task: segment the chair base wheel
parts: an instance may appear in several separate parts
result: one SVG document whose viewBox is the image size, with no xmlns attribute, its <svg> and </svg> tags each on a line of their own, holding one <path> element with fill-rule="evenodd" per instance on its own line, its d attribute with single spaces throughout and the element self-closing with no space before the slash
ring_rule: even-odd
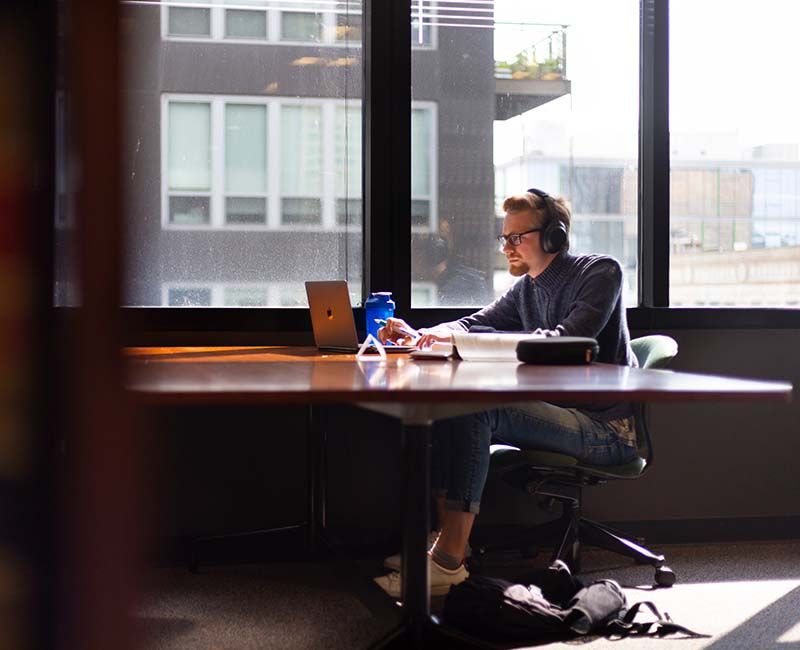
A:
<svg viewBox="0 0 800 650">
<path fill-rule="evenodd" d="M 672 587 L 676 581 L 676 575 L 668 566 L 663 566 L 655 569 L 655 581 L 658 586 L 663 587 Z"/>
</svg>

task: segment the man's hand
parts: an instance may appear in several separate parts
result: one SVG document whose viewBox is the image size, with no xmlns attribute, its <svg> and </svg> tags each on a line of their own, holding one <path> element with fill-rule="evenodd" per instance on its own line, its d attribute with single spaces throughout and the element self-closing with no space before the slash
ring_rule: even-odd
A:
<svg viewBox="0 0 800 650">
<path fill-rule="evenodd" d="M 444 342 L 448 343 L 452 342 L 452 338 L 451 334 L 441 329 L 439 332 L 434 331 L 422 332 L 420 337 L 416 342 L 417 347 L 421 349 L 430 347 L 435 342 Z"/>
<path fill-rule="evenodd" d="M 378 338 L 383 343 L 390 341 L 399 345 L 407 345 L 415 343 L 418 339 L 419 335 L 415 330 L 402 319 L 391 317 L 387 319 L 386 324 L 378 330 Z"/>
</svg>

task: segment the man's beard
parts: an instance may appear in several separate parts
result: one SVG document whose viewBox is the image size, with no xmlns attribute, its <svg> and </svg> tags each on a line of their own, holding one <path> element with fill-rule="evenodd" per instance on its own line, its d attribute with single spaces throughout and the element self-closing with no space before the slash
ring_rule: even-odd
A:
<svg viewBox="0 0 800 650">
<path fill-rule="evenodd" d="M 515 277 L 520 277 L 527 274 L 530 269 L 529 265 L 521 261 L 517 261 L 513 262 L 508 262 L 508 269 L 510 274 Z"/>
</svg>

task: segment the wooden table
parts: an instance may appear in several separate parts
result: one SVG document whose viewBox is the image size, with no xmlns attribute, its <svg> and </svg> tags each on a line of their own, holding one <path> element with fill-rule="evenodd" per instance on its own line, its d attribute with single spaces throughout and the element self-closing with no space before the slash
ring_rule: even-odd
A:
<svg viewBox="0 0 800 650">
<path fill-rule="evenodd" d="M 403 549 L 404 625 L 389 641 L 398 647 L 431 643 L 442 630 L 431 620 L 426 550 L 429 522 L 429 449 L 431 426 L 435 421 L 516 402 L 538 400 L 584 403 L 720 400 L 731 401 L 790 401 L 792 384 L 656 370 L 643 370 L 604 364 L 585 366 L 531 366 L 512 362 L 416 361 L 403 354 L 357 360 L 353 354 L 325 355 L 312 348 L 286 347 L 234 347 L 228 348 L 129 348 L 124 352 L 129 360 L 127 386 L 143 400 L 157 404 L 351 404 L 398 418 L 402 423 L 407 495 Z"/>
</svg>

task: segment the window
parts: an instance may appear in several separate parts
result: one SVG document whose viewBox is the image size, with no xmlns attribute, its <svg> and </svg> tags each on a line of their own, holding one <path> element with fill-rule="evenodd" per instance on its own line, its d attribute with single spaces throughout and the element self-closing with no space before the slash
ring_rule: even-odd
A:
<svg viewBox="0 0 800 650">
<path fill-rule="evenodd" d="M 411 154 L 412 164 L 411 191 L 412 229 L 433 230 L 436 225 L 436 212 L 434 199 L 435 195 L 436 147 L 435 104 L 430 103 L 426 108 L 412 108 L 411 119 Z"/>
<path fill-rule="evenodd" d="M 305 280 L 337 278 L 350 282 L 354 295 L 360 296 L 362 283 L 361 134 L 361 47 L 347 36 L 360 30 L 360 4 L 355 2 L 285 2 L 281 0 L 211 0 L 188 4 L 123 2 L 120 9 L 126 29 L 123 56 L 124 145 L 126 233 L 125 305 L 137 306 L 284 307 L 305 305 Z M 291 42 L 281 40 L 282 16 L 290 10 L 322 16 L 321 41 Z M 347 113 L 349 126 L 341 130 L 336 121 Z M 336 26 L 343 28 L 337 42 Z"/>
<path fill-rule="evenodd" d="M 211 9 L 203 7 L 199 8 L 169 6 L 165 7 L 167 14 L 167 33 L 173 36 L 206 38 L 211 36 Z M 185 4 L 208 4 L 202 0 L 186 0 Z"/>
<path fill-rule="evenodd" d="M 296 12 L 284 11 L 281 15 L 281 40 L 308 42 L 321 42 L 323 38 L 323 14 L 319 13 L 305 12 Z"/>
<path fill-rule="evenodd" d="M 170 224 L 185 225 L 205 225 L 210 223 L 211 157 L 211 107 L 209 103 L 201 102 L 174 102 L 169 105 L 168 124 L 168 167 L 167 171 L 168 201 L 168 220 Z"/>
<path fill-rule="evenodd" d="M 265 40 L 268 34 L 267 29 L 267 13 L 264 11 L 244 10 L 238 9 L 227 9 L 225 12 L 225 39 L 261 40 Z"/>
<path fill-rule="evenodd" d="M 514 282 L 493 242 L 502 225 L 502 200 L 533 186 L 566 198 L 572 205 L 571 251 L 578 253 L 601 253 L 615 256 L 626 270 L 625 302 L 629 306 L 637 305 L 637 267 L 638 61 L 639 1 L 617 0 L 601 3 L 568 0 L 531 3 L 501 0 L 492 3 L 452 2 L 426 3 L 412 0 L 412 90 L 414 103 L 431 102 L 436 109 L 426 115 L 412 107 L 412 306 L 424 306 L 421 301 L 446 306 L 476 306 L 486 304 Z M 439 30 L 436 50 L 419 49 L 416 41 L 426 28 Z M 435 143 L 436 157 L 419 155 L 421 138 Z M 435 286 L 435 302 L 420 287 Z M 429 177 L 435 185 L 429 188 L 423 182 Z M 427 164 L 436 166 L 428 175 Z"/>
<path fill-rule="evenodd" d="M 360 196 L 362 183 L 362 136 L 361 111 L 356 108 L 337 106 L 335 116 L 335 151 L 336 189 L 336 224 L 340 226 L 351 224 L 359 228 L 362 221 L 361 201 L 349 197 Z"/>
<path fill-rule="evenodd" d="M 322 112 L 319 106 L 299 106 L 283 106 L 281 113 L 281 194 L 282 198 L 281 221 L 284 224 L 318 225 L 322 223 L 322 205 L 320 197 L 322 193 Z"/>
<path fill-rule="evenodd" d="M 166 95 L 163 100 L 165 122 L 164 143 L 165 175 L 163 227 L 179 229 L 304 229 L 321 227 L 334 231 L 361 230 L 361 103 L 327 99 L 301 100 L 286 98 Z M 420 216 L 416 225 L 429 231 L 435 224 L 435 105 L 414 105 L 414 205 Z"/>
<path fill-rule="evenodd" d="M 671 204 L 670 209 L 670 305 L 677 306 L 731 307 L 736 306 L 786 307 L 800 305 L 800 129 L 796 117 L 800 109 L 800 95 L 795 85 L 786 81 L 793 76 L 800 49 L 793 26 L 799 16 L 795 3 L 782 0 L 764 0 L 755 11 L 746 6 L 713 0 L 698 4 L 682 0 L 670 0 L 670 36 L 672 43 L 691 43 L 691 47 L 670 47 Z M 766 49 L 753 45 L 752 34 L 768 34 L 769 45 Z M 724 14 L 724 29 L 707 30 L 708 25 L 717 23 Z"/>
<path fill-rule="evenodd" d="M 264 225 L 268 222 L 266 218 L 268 165 L 267 158 L 267 107 L 264 105 L 225 103 L 225 224 L 243 224 Z"/>
<path fill-rule="evenodd" d="M 359 47 L 361 43 L 362 5 L 360 0 L 303 0 L 299 2 L 292 0 L 182 0 L 177 3 L 165 3 L 162 8 L 162 38 L 170 40 L 223 40 L 244 43 L 298 44 L 303 43 L 337 46 Z M 187 6 L 193 3 L 200 5 L 196 7 Z"/>
</svg>

